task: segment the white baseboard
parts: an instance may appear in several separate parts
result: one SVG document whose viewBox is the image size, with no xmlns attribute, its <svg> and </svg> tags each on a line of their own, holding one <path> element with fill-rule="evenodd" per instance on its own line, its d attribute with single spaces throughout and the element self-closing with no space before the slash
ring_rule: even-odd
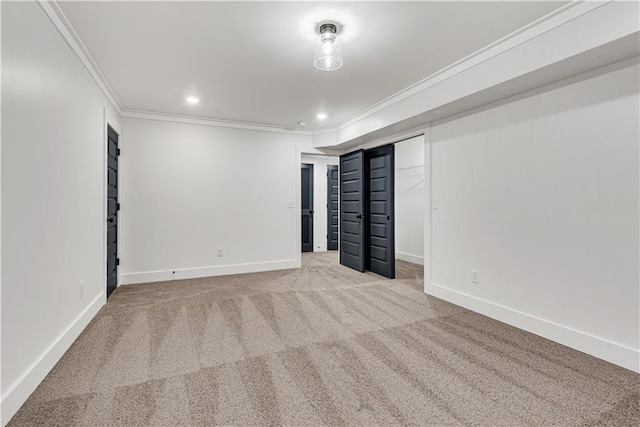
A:
<svg viewBox="0 0 640 427">
<path fill-rule="evenodd" d="M 424 265 L 424 258 L 421 256 L 411 254 L 403 252 L 397 251 L 396 252 L 396 258 L 404 261 L 416 264 L 423 265 Z"/>
<path fill-rule="evenodd" d="M 640 373 L 640 350 L 635 349 L 598 337 L 528 314 L 454 290 L 432 282 L 425 284 L 424 290 L 426 294 L 431 295 L 489 317 L 564 345 L 630 370 Z"/>
<path fill-rule="evenodd" d="M 229 265 L 201 267 L 195 268 L 156 271 L 132 273 L 124 273 L 119 275 L 119 284 L 122 285 L 177 280 L 225 275 L 249 273 L 268 271 L 300 268 L 301 264 L 300 259 L 289 260 Z"/>
<path fill-rule="evenodd" d="M 2 416 L 1 421 L 3 426 L 6 425 L 55 365 L 106 302 L 105 293 L 101 292 L 88 306 L 54 341 L 14 384 L 8 388 L 7 392 L 2 396 L 1 411 Z"/>
</svg>

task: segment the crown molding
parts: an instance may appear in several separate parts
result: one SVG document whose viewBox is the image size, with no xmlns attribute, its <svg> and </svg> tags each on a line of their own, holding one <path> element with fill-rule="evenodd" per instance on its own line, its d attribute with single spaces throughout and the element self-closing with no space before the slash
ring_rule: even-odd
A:
<svg viewBox="0 0 640 427">
<path fill-rule="evenodd" d="M 418 82 L 403 89 L 360 112 L 340 122 L 331 129 L 327 128 L 321 130 L 314 134 L 324 134 L 332 131 L 337 132 L 414 95 L 493 58 L 543 34 L 567 23 L 608 3 L 614 0 L 594 1 L 580 0 L 571 2 L 528 24 L 455 62 Z"/>
<path fill-rule="evenodd" d="M 210 118 L 187 116 L 156 112 L 125 109 L 118 97 L 89 51 L 58 4 L 55 0 L 37 0 L 42 9 L 72 50 L 94 79 L 103 93 L 121 117 L 127 117 L 174 122 L 231 128 L 311 136 L 311 131 L 292 129 L 280 126 L 234 121 L 222 120 Z"/>
<path fill-rule="evenodd" d="M 84 66 L 94 79 L 101 90 L 117 112 L 121 115 L 123 108 L 122 104 L 88 50 L 58 4 L 55 0 L 37 0 L 42 9 Z"/>
<path fill-rule="evenodd" d="M 202 117 L 160 113 L 156 112 L 136 110 L 123 110 L 120 115 L 124 117 L 151 120 L 191 124 L 249 130 L 267 132 L 271 132 L 309 136 L 313 135 L 311 131 L 302 130 L 277 126 L 244 122 L 223 120 L 206 118 Z"/>
<path fill-rule="evenodd" d="M 94 79 L 111 104 L 121 116 L 127 117 L 242 129 L 313 136 L 335 133 L 439 83 L 476 66 L 545 33 L 608 3 L 614 0 L 594 1 L 579 0 L 571 2 L 501 38 L 418 82 L 397 92 L 331 127 L 312 130 L 300 130 L 273 125 L 188 116 L 157 112 L 125 109 L 104 75 L 81 39 L 55 0 L 37 0 L 40 5 L 51 21 Z"/>
</svg>

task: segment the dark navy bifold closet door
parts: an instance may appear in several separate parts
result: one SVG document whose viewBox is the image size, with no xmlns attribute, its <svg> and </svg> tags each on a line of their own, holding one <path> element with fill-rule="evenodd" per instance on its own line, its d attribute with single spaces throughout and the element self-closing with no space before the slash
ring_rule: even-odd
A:
<svg viewBox="0 0 640 427">
<path fill-rule="evenodd" d="M 327 250 L 337 250 L 339 237 L 338 232 L 339 227 L 338 222 L 339 217 L 338 194 L 339 185 L 338 166 L 336 165 L 328 165 L 327 168 L 327 217 Z"/>
<path fill-rule="evenodd" d="M 364 217 L 364 151 L 359 151 L 340 156 L 340 167 L 339 171 L 340 183 L 340 263 L 361 272 L 365 270 L 365 248 Z"/>
<path fill-rule="evenodd" d="M 365 232 L 366 236 L 365 269 L 392 279 L 395 277 L 394 189 L 394 145 L 389 145 L 365 151 L 365 163 L 366 225 Z"/>
</svg>

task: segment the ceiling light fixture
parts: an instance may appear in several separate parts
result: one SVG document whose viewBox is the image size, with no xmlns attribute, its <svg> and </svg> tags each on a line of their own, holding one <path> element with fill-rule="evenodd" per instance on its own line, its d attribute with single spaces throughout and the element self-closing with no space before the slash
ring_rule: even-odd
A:
<svg viewBox="0 0 640 427">
<path fill-rule="evenodd" d="M 327 114 L 323 113 L 319 113 L 317 116 L 318 119 L 323 120 L 327 118 Z"/>
<path fill-rule="evenodd" d="M 314 47 L 314 67 L 323 71 L 332 71 L 341 68 L 343 64 L 342 45 L 342 40 L 337 36 L 338 30 L 336 24 L 332 23 L 323 23 L 318 28 L 319 36 L 316 41 Z"/>
<path fill-rule="evenodd" d="M 186 98 L 186 101 L 191 104 L 195 104 L 199 103 L 199 99 L 198 98 L 193 96 L 190 96 Z"/>
</svg>

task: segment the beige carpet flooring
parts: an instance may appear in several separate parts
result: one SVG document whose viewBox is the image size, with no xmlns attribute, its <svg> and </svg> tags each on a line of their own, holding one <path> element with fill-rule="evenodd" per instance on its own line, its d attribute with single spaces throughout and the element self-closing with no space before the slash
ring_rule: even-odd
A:
<svg viewBox="0 0 640 427">
<path fill-rule="evenodd" d="M 338 265 L 336 252 L 303 255 L 303 269 L 118 287 L 106 305 L 11 421 L 10 427 L 46 425 L 100 426 L 319 425 L 484 425 L 488 426 L 565 425 L 640 425 L 640 376 L 631 372 L 422 293 L 422 267 L 398 261 L 398 279 L 388 280 L 370 273 L 362 274 Z"/>
</svg>

